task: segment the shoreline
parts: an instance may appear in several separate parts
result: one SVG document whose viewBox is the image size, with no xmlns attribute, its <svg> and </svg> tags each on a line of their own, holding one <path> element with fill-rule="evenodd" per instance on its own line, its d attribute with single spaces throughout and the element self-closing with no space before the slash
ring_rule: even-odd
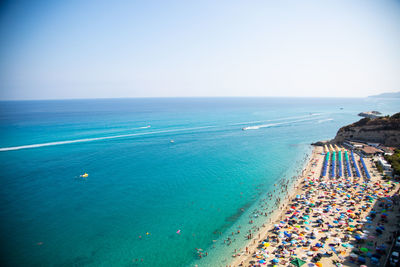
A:
<svg viewBox="0 0 400 267">
<path fill-rule="evenodd" d="M 300 186 L 304 180 L 307 176 L 309 171 L 312 171 L 313 166 L 313 159 L 317 157 L 321 152 L 322 148 L 316 147 L 318 146 L 313 146 L 311 154 L 310 153 L 309 158 L 305 163 L 302 169 L 301 173 L 293 183 L 291 187 L 286 194 L 284 200 L 283 198 L 279 206 L 266 220 L 263 225 L 261 229 L 257 234 L 257 236 L 249 240 L 244 248 L 239 252 L 240 256 L 232 257 L 232 260 L 228 266 L 240 266 L 241 262 L 245 263 L 251 256 L 256 251 L 259 244 L 264 238 L 273 228 L 274 224 L 278 223 L 283 217 L 285 210 L 288 206 L 290 201 L 294 196 L 299 194 L 301 190 Z M 322 159 L 317 162 L 322 166 Z M 322 155 L 319 156 L 323 159 Z"/>
<path fill-rule="evenodd" d="M 272 184 L 265 191 L 261 191 L 255 195 L 258 198 L 249 206 L 240 208 L 241 212 L 241 216 L 227 229 L 207 247 L 203 251 L 210 252 L 204 257 L 197 257 L 187 266 L 229 266 L 234 259 L 232 255 L 243 250 L 248 244 L 254 240 L 254 236 L 257 236 L 262 233 L 269 221 L 273 219 L 277 212 L 276 206 L 282 207 L 287 200 L 287 196 L 296 190 L 299 179 L 302 176 L 312 157 L 315 147 L 309 144 L 304 144 L 304 150 L 294 159 L 292 164 L 276 176 L 275 180 L 269 182 Z"/>
</svg>

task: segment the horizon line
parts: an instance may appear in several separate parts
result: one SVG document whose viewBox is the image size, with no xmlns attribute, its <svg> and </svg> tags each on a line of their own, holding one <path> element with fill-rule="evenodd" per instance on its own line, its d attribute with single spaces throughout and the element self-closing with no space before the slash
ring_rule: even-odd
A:
<svg viewBox="0 0 400 267">
<path fill-rule="evenodd" d="M 187 98 L 348 98 L 346 99 L 352 98 L 357 99 L 364 98 L 368 98 L 372 96 L 362 96 L 358 97 L 354 96 L 346 96 L 348 97 L 340 96 L 134 96 L 132 97 L 95 97 L 91 98 L 87 97 L 79 98 L 49 98 L 27 99 L 0 99 L 0 102 L 15 101 L 46 101 L 69 100 L 90 100 L 113 99 L 158 99 Z"/>
</svg>

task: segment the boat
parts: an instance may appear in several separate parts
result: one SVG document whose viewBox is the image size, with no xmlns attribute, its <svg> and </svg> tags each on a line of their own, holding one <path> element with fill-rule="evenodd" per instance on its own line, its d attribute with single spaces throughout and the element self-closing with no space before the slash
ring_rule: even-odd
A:
<svg viewBox="0 0 400 267">
<path fill-rule="evenodd" d="M 87 173 L 85 173 L 79 176 L 82 178 L 87 178 L 89 175 Z"/>
<path fill-rule="evenodd" d="M 170 143 L 174 143 L 174 140 L 172 139 L 171 138 Z"/>
<path fill-rule="evenodd" d="M 248 130 L 256 130 L 260 128 L 260 126 L 250 126 L 242 128 L 243 131 Z"/>
</svg>

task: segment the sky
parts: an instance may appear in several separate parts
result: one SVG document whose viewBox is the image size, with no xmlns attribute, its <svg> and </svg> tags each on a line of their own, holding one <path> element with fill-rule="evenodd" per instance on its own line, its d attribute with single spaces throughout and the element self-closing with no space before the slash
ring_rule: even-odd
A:
<svg viewBox="0 0 400 267">
<path fill-rule="evenodd" d="M 263 96 L 314 97 L 361 97 L 387 92 L 400 91 L 400 0 L 378 0 L 274 1 L 270 0 L 230 1 L 123 1 L 83 0 L 75 1 L 16 0 L 0 2 L 0 100 L 59 99 L 84 98 L 143 97 Z"/>
</svg>

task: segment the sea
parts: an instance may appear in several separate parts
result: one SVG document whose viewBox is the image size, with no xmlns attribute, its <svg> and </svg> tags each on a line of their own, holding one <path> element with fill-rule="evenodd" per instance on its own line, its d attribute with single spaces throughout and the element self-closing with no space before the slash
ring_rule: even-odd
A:
<svg viewBox="0 0 400 267">
<path fill-rule="evenodd" d="M 245 232 L 266 222 L 267 216 L 259 216 L 260 204 L 267 194 L 278 197 L 277 185 L 284 179 L 291 181 L 300 173 L 312 150 L 310 143 L 333 138 L 340 127 L 360 119 L 357 113 L 376 109 L 387 116 L 400 111 L 400 101 L 396 99 L 362 98 L 128 98 L 124 99 L 96 99 L 29 101 L 0 101 L 0 218 L 1 266 L 224 266 L 231 262 L 234 249 L 243 248 L 247 241 Z M 276 203 L 264 203 L 263 209 L 276 210 Z"/>
</svg>

